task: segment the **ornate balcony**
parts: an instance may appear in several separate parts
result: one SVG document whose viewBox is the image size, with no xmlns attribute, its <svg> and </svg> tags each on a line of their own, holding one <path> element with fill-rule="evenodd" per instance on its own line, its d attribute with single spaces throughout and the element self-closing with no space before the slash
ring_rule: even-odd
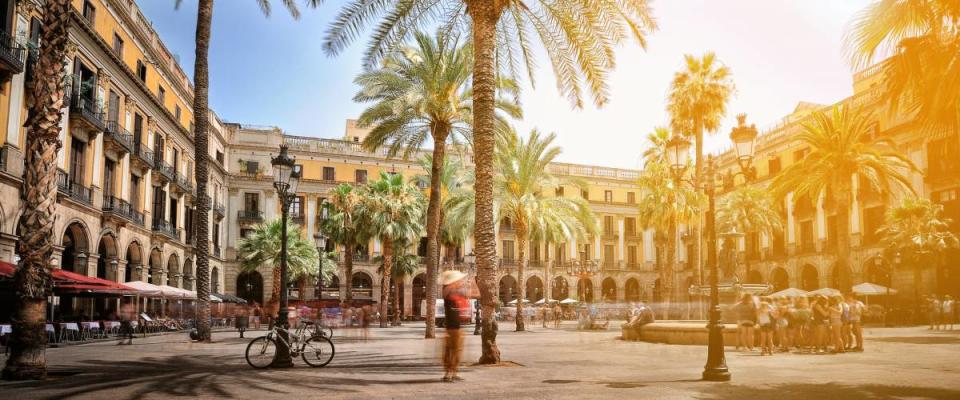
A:
<svg viewBox="0 0 960 400">
<path fill-rule="evenodd" d="M 225 206 L 221 203 L 218 202 L 214 202 L 211 207 L 211 211 L 212 211 L 215 218 L 219 220 L 220 219 L 224 218 L 225 214 Z"/>
<path fill-rule="evenodd" d="M 133 139 L 133 135 L 128 132 L 118 121 L 108 121 L 106 124 L 104 139 L 104 146 L 109 149 L 115 149 L 120 152 L 125 153 L 132 152 L 134 146 Z"/>
<path fill-rule="evenodd" d="M 156 173 L 152 175 L 161 182 L 165 183 L 170 182 L 175 182 L 176 176 L 173 166 L 168 163 L 161 158 L 163 157 L 155 157 L 154 162 L 154 169 Z"/>
<path fill-rule="evenodd" d="M 263 221 L 263 212 L 256 210 L 239 210 L 238 213 L 238 222 L 243 223 L 259 223 Z"/>
<path fill-rule="evenodd" d="M 74 83 L 70 95 L 70 117 L 85 129 L 96 132 L 102 132 L 106 129 L 105 116 L 101 106 L 94 97 L 85 96 L 81 90 L 81 84 L 78 77 L 74 74 L 73 79 Z"/>
<path fill-rule="evenodd" d="M 289 216 L 289 221 L 292 223 L 302 226 L 304 225 L 305 217 L 303 213 L 296 213 L 298 214 L 291 213 Z"/>
<path fill-rule="evenodd" d="M 131 148 L 131 163 L 138 167 L 146 169 L 153 168 L 154 162 L 154 157 L 153 152 L 148 149 L 143 143 L 138 143 L 134 142 Z"/>
<path fill-rule="evenodd" d="M 140 226 L 144 226 L 144 214 L 134 210 L 132 205 L 126 201 L 115 197 L 111 195 L 104 195 L 102 208 L 103 212 L 103 217 L 107 219 L 118 219 L 118 222 L 132 222 Z"/>
<path fill-rule="evenodd" d="M 64 170 L 57 170 L 57 182 L 58 192 L 75 201 L 88 205 L 92 205 L 92 189 L 75 182 L 71 181 L 69 175 Z"/>
<path fill-rule="evenodd" d="M 26 49 L 16 42 L 15 38 L 6 32 L 0 32 L 0 69 L 10 75 L 14 75 L 23 72 L 24 68 Z"/>
<path fill-rule="evenodd" d="M 170 221 L 159 219 L 154 219 L 152 226 L 152 230 L 155 236 L 159 235 L 175 240 L 180 240 L 180 233 L 183 229 L 176 228 Z"/>
<path fill-rule="evenodd" d="M 175 174 L 175 179 L 171 180 L 175 183 L 174 188 L 178 191 L 182 193 L 189 194 L 193 193 L 194 188 L 192 183 L 188 177 L 181 174 Z"/>
</svg>

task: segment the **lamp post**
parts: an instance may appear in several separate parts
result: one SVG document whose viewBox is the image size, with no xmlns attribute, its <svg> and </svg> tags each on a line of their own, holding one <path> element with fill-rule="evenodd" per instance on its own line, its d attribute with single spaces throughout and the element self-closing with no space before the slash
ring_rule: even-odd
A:
<svg viewBox="0 0 960 400">
<path fill-rule="evenodd" d="M 287 329 L 288 325 L 287 260 L 287 224 L 290 205 L 295 194 L 299 182 L 300 172 L 294 160 L 288 156 L 288 149 L 286 145 L 281 145 L 279 155 L 271 160 L 274 178 L 274 185 L 281 203 L 281 229 L 280 270 L 280 301 L 276 326 L 283 329 L 279 330 L 278 334 L 283 341 L 289 342 Z M 289 350 L 286 346 L 277 346 L 277 353 L 271 366 L 279 368 L 287 368 L 293 365 Z"/>
<path fill-rule="evenodd" d="M 666 153 L 674 181 L 677 187 L 686 182 L 694 186 L 694 190 L 703 190 L 709 200 L 705 226 L 707 235 L 707 265 L 710 271 L 710 304 L 709 321 L 707 327 L 709 332 L 708 357 L 702 375 L 703 380 L 712 381 L 729 381 L 731 376 L 725 362 L 723 338 L 723 326 L 720 321 L 721 313 L 719 305 L 718 282 L 719 271 L 717 259 L 716 206 L 715 207 L 717 171 L 717 162 L 714 156 L 708 156 L 703 187 L 698 187 L 693 183 L 684 179 L 684 175 L 689 166 L 690 141 L 683 138 L 675 134 L 667 144 Z M 751 165 L 757 131 L 753 125 L 747 127 L 745 113 L 737 116 L 738 126 L 733 129 L 730 136 L 735 145 L 740 173 L 748 182 L 755 177 L 755 171 Z"/>
<path fill-rule="evenodd" d="M 567 263 L 567 276 L 578 278 L 578 299 L 583 303 L 588 292 L 592 295 L 592 280 L 590 286 L 582 285 L 582 294 L 580 282 L 584 279 L 589 279 L 599 272 L 599 264 L 591 260 L 585 260 L 582 264 L 579 260 L 575 259 Z"/>
<path fill-rule="evenodd" d="M 474 319 L 475 319 L 474 323 L 475 327 L 473 335 L 481 335 L 481 314 L 479 304 L 479 300 L 474 299 Z M 476 263 L 475 265 L 476 258 L 475 254 L 472 252 L 464 256 L 463 260 L 467 265 L 471 274 L 474 280 L 474 284 L 476 284 Z"/>
<path fill-rule="evenodd" d="M 318 254 L 318 276 L 317 299 L 322 301 L 322 293 L 324 281 L 323 274 L 323 264 L 326 245 L 326 237 L 320 234 L 316 234 L 314 237 Z"/>
</svg>

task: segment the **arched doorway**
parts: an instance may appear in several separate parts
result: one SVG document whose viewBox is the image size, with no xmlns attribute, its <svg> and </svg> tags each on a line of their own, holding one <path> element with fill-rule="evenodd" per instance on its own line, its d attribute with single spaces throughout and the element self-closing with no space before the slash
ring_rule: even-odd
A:
<svg viewBox="0 0 960 400">
<path fill-rule="evenodd" d="M 426 296 L 427 292 L 426 285 L 426 279 L 425 274 L 420 273 L 412 280 L 412 301 L 413 315 L 418 317 L 425 314 L 422 310 L 422 303 Z"/>
<path fill-rule="evenodd" d="M 182 287 L 187 290 L 194 290 L 194 281 L 193 260 L 189 258 L 185 260 L 183 268 L 183 283 Z"/>
<path fill-rule="evenodd" d="M 177 254 L 173 253 L 168 259 L 167 266 L 167 285 L 175 287 L 180 287 L 179 281 L 182 276 L 181 272 L 181 268 Z"/>
<path fill-rule="evenodd" d="M 64 248 L 61 261 L 61 268 L 65 270 L 85 275 L 87 274 L 87 258 L 89 250 L 89 237 L 84 226 L 77 222 L 69 224 L 62 237 L 61 244 Z"/>
<path fill-rule="evenodd" d="M 852 287 L 852 274 L 850 268 L 842 260 L 835 263 L 831 272 L 831 286 L 836 289 L 844 293 L 846 293 L 850 291 Z"/>
<path fill-rule="evenodd" d="M 809 291 L 815 290 L 819 288 L 819 284 L 818 280 L 819 278 L 818 273 L 815 267 L 809 264 L 805 264 L 801 269 L 800 288 L 804 290 Z"/>
<path fill-rule="evenodd" d="M 155 247 L 151 252 L 149 263 L 148 277 L 151 284 L 158 285 L 164 285 L 163 277 L 162 258 L 162 254 L 160 250 Z"/>
<path fill-rule="evenodd" d="M 529 301 L 534 302 L 538 301 L 543 298 L 544 290 L 543 285 L 543 281 L 537 276 L 532 276 L 527 279 L 526 286 L 526 297 Z"/>
<path fill-rule="evenodd" d="M 760 271 L 755 269 L 751 269 L 747 275 L 745 283 L 750 284 L 758 284 L 763 283 L 762 275 Z"/>
<path fill-rule="evenodd" d="M 563 300 L 569 297 L 569 289 L 567 280 L 561 276 L 555 277 L 551 290 L 552 292 L 552 298 L 556 300 Z"/>
<path fill-rule="evenodd" d="M 601 285 L 602 287 L 602 300 L 606 302 L 615 302 L 618 300 L 616 290 L 616 283 L 613 278 L 608 277 L 603 280 Z"/>
<path fill-rule="evenodd" d="M 236 287 L 237 296 L 245 300 L 250 304 L 256 303 L 261 305 L 263 302 L 263 278 L 259 272 L 255 271 L 242 272 L 237 276 Z"/>
<path fill-rule="evenodd" d="M 322 282 L 322 288 L 320 296 L 321 299 L 326 298 L 330 298 L 339 299 L 340 291 L 340 279 L 338 275 L 334 275 L 329 279 L 327 279 Z"/>
<path fill-rule="evenodd" d="M 864 267 L 866 282 L 874 283 L 888 287 L 891 287 L 891 283 L 888 264 L 880 257 L 873 257 L 865 262 Z"/>
<path fill-rule="evenodd" d="M 218 267 L 212 267 L 211 271 L 210 283 L 211 293 L 221 294 L 220 287 L 220 273 Z"/>
<path fill-rule="evenodd" d="M 775 267 L 771 273 L 771 283 L 773 286 L 775 292 L 783 290 L 789 288 L 789 278 L 788 274 L 785 269 L 779 267 Z"/>
<path fill-rule="evenodd" d="M 142 249 L 139 242 L 133 241 L 128 246 L 126 254 L 126 259 L 127 263 L 124 275 L 124 282 L 129 282 L 142 279 L 143 270 Z"/>
<path fill-rule="evenodd" d="M 500 296 L 501 304 L 506 304 L 514 300 L 516 295 L 519 293 L 517 286 L 516 279 L 509 275 L 504 275 L 499 282 L 499 292 Z"/>
<path fill-rule="evenodd" d="M 369 300 L 373 300 L 373 295 L 372 280 L 371 276 L 363 272 L 358 271 L 353 274 L 351 278 L 353 298 L 356 299 L 364 298 Z"/>
<path fill-rule="evenodd" d="M 593 287 L 592 281 L 588 278 L 583 278 L 578 281 L 577 290 L 578 295 L 578 299 L 582 302 L 593 302 L 594 298 Z"/>
<path fill-rule="evenodd" d="M 98 246 L 97 273 L 97 278 L 113 281 L 117 281 L 118 257 L 118 247 L 116 239 L 112 234 L 108 233 L 101 236 Z"/>
<path fill-rule="evenodd" d="M 640 285 L 636 278 L 631 278 L 626 281 L 624 293 L 625 301 L 630 302 L 636 302 L 640 301 Z"/>
</svg>

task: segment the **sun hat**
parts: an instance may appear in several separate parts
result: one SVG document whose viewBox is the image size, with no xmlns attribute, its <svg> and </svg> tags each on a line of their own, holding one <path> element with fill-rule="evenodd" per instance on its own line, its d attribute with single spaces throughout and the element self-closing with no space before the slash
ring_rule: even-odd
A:
<svg viewBox="0 0 960 400">
<path fill-rule="evenodd" d="M 456 270 L 450 270 L 442 272 L 441 279 L 443 285 L 448 285 L 452 283 L 456 282 L 466 277 L 466 274 Z"/>
</svg>

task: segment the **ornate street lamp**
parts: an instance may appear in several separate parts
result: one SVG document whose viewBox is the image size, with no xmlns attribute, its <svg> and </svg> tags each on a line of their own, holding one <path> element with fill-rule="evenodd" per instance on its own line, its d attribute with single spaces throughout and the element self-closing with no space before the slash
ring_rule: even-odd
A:
<svg viewBox="0 0 960 400">
<path fill-rule="evenodd" d="M 322 292 L 324 284 L 323 275 L 323 259 L 326 246 L 326 237 L 317 233 L 314 237 L 318 254 L 318 261 L 319 265 L 317 294 L 316 298 L 319 300 L 322 300 Z"/>
<path fill-rule="evenodd" d="M 478 299 L 474 299 L 474 306 L 475 310 L 474 315 L 475 320 L 474 324 L 475 326 L 474 335 L 481 335 L 481 317 L 480 304 Z M 476 258 L 475 254 L 472 252 L 463 257 L 464 263 L 466 263 L 470 271 L 474 278 L 474 284 L 476 284 L 476 263 L 475 265 Z"/>
<path fill-rule="evenodd" d="M 689 165 L 689 152 L 691 145 L 690 141 L 676 134 L 666 143 L 666 153 L 669 165 L 674 175 L 675 180 L 683 176 Z"/>
<path fill-rule="evenodd" d="M 281 218 L 280 287 L 284 289 L 280 293 L 280 302 L 277 319 L 276 326 L 282 328 L 278 334 L 283 341 L 289 342 L 288 332 L 286 330 L 289 325 L 288 319 L 287 242 L 287 225 L 289 209 L 298 186 L 301 172 L 294 159 L 288 155 L 288 148 L 285 144 L 280 146 L 280 154 L 271 160 L 274 178 L 274 185 L 281 203 Z M 293 365 L 289 350 L 286 346 L 277 346 L 277 353 L 271 366 L 282 368 L 292 367 Z"/>
<path fill-rule="evenodd" d="M 751 166 L 754 155 L 754 151 L 755 141 L 758 135 L 758 132 L 754 124 L 746 126 L 746 114 L 737 114 L 738 126 L 733 128 L 730 135 L 731 140 L 733 141 L 737 156 L 737 161 L 741 170 L 745 175 L 748 180 L 752 180 L 755 175 L 755 170 Z"/>
</svg>

